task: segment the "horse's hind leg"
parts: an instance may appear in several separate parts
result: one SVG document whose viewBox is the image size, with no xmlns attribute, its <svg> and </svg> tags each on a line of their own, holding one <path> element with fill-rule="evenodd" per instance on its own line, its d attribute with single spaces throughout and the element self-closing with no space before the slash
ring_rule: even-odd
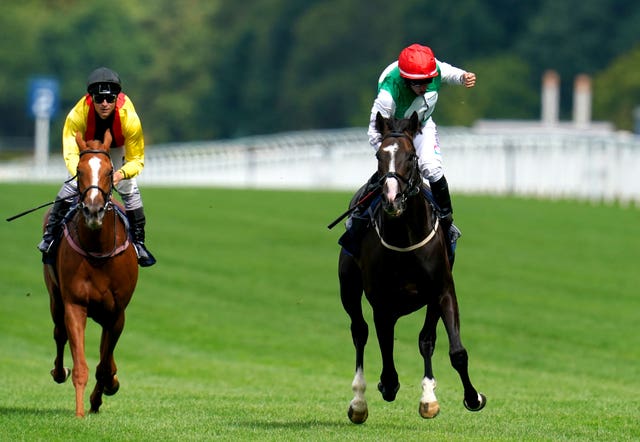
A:
<svg viewBox="0 0 640 442">
<path fill-rule="evenodd" d="M 368 326 L 364 318 L 362 310 L 362 280 L 360 271 L 353 258 L 341 252 L 339 263 L 340 294 L 343 307 L 351 319 L 350 327 L 354 346 L 356 351 L 356 370 L 352 385 L 354 396 L 349 405 L 348 416 L 353 423 L 360 424 L 365 422 L 368 416 L 368 409 L 365 397 L 366 383 L 364 375 L 364 351 L 368 338 Z"/>
<path fill-rule="evenodd" d="M 433 374 L 432 361 L 432 357 L 435 349 L 436 339 L 436 328 L 440 315 L 440 311 L 439 306 L 428 306 L 424 325 L 419 336 L 419 349 L 424 361 L 424 377 L 422 381 L 422 387 L 423 393 L 420 401 L 419 412 L 423 418 L 435 418 L 439 413 L 440 409 L 438 401 L 435 395 L 436 381 Z"/>
<path fill-rule="evenodd" d="M 117 369 L 113 355 L 116 345 L 124 327 L 124 312 L 122 312 L 114 324 L 108 326 L 103 325 L 100 347 L 100 361 L 96 369 L 96 384 L 90 397 L 91 413 L 97 413 L 102 403 L 102 395 L 104 394 L 108 396 L 113 395 L 119 390 L 119 382 L 116 374 Z"/>
<path fill-rule="evenodd" d="M 452 291 L 441 298 L 442 317 L 448 334 L 450 347 L 449 352 L 451 364 L 458 373 L 462 382 L 464 390 L 464 406 L 471 411 L 480 411 L 486 404 L 486 397 L 475 389 L 471 382 L 468 371 L 468 355 L 466 350 L 461 343 L 459 328 L 459 312 L 455 292 Z"/>
</svg>

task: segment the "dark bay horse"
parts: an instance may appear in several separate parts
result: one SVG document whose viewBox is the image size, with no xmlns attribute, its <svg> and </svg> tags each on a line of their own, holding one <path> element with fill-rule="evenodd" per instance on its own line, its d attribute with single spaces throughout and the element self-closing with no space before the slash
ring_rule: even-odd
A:
<svg viewBox="0 0 640 442">
<path fill-rule="evenodd" d="M 423 195 L 423 182 L 418 166 L 418 160 L 412 140 L 419 130 L 418 116 L 414 113 L 410 119 L 385 119 L 378 112 L 376 126 L 383 139 L 377 154 L 381 191 L 381 209 L 373 214 L 372 225 L 364 236 L 359 257 L 354 257 L 342 249 L 339 256 L 339 276 L 341 301 L 351 320 L 351 333 L 356 352 L 356 372 L 352 384 L 354 395 L 348 410 L 350 421 L 362 424 L 369 415 L 365 397 L 364 352 L 368 337 L 368 327 L 362 312 L 362 291 L 371 305 L 382 358 L 382 371 L 378 388 L 386 401 L 394 401 L 400 386 L 393 358 L 394 328 L 398 319 L 427 306 L 425 322 L 418 338 L 419 350 L 424 360 L 424 373 L 419 411 L 423 418 L 433 418 L 439 413 L 440 408 L 434 392 L 436 385 L 431 360 L 435 347 L 437 322 L 442 319 L 448 335 L 450 362 L 460 376 L 464 390 L 464 406 L 471 411 L 479 411 L 486 405 L 486 397 L 476 391 L 469 378 L 467 352 L 461 343 L 458 305 L 451 270 L 447 256 L 445 237 L 433 208 Z M 357 204 L 355 196 L 350 205 Z"/>
<path fill-rule="evenodd" d="M 118 391 L 119 385 L 113 353 L 124 326 L 125 318 L 125 309 L 131 300 L 138 278 L 137 256 L 130 240 L 127 227 L 112 198 L 113 182 L 113 168 L 109 152 L 112 137 L 107 130 L 103 143 L 96 140 L 85 142 L 79 133 L 75 136 L 79 149 L 79 161 L 77 169 L 78 205 L 75 214 L 66 222 L 53 265 L 45 264 L 44 271 L 45 283 L 50 295 L 50 307 L 54 325 L 54 337 L 57 348 L 57 354 L 51 374 L 56 383 L 64 383 L 71 372 L 76 396 L 76 416 L 84 417 L 84 394 L 88 379 L 88 368 L 85 355 L 85 330 L 87 317 L 93 318 L 102 328 L 99 362 L 96 369 L 96 385 L 90 397 L 91 412 L 97 413 L 102 403 L 102 395 L 113 395 Z M 63 366 L 64 348 L 68 340 L 74 365 L 72 371 Z"/>
</svg>

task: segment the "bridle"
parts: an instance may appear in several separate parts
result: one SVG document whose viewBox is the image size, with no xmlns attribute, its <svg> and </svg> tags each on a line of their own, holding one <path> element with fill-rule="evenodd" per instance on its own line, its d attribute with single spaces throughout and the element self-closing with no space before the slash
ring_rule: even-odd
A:
<svg viewBox="0 0 640 442">
<path fill-rule="evenodd" d="M 420 193 L 422 188 L 422 179 L 418 164 L 418 156 L 414 150 L 409 159 L 411 163 L 409 170 L 410 174 L 408 178 L 394 171 L 389 171 L 382 176 L 378 182 L 378 186 L 383 187 L 385 179 L 394 178 L 405 184 L 405 189 L 400 191 L 398 196 L 401 200 L 402 205 L 406 204 L 407 199 Z M 410 252 L 418 249 L 424 246 L 432 240 L 435 236 L 439 226 L 438 218 L 436 217 L 435 223 L 432 229 L 421 241 L 405 247 L 401 247 L 390 244 L 384 239 L 377 221 L 373 219 L 373 225 L 382 245 L 386 248 L 398 252 Z M 382 140 L 393 138 L 407 138 L 412 144 L 412 137 L 403 132 L 392 131 L 384 135 Z M 380 160 L 378 153 L 376 155 Z"/>
<path fill-rule="evenodd" d="M 420 191 L 422 186 L 422 179 L 419 171 L 417 154 L 413 152 L 408 160 L 411 162 L 410 169 L 410 174 L 408 178 L 394 171 L 387 171 L 379 180 L 378 185 L 382 186 L 387 178 L 394 178 L 405 184 L 405 189 L 400 192 L 399 196 L 404 202 L 409 197 L 417 195 Z M 412 143 L 412 137 L 403 132 L 390 132 L 383 135 L 382 140 L 383 141 L 390 138 L 404 138 L 408 140 Z M 378 153 L 376 153 L 376 157 L 380 160 Z"/>
<path fill-rule="evenodd" d="M 110 176 L 109 189 L 106 191 L 102 189 L 99 185 L 89 185 L 85 190 L 80 191 L 79 186 L 79 182 L 78 184 L 79 202 L 78 207 L 83 210 L 86 206 L 84 202 L 87 193 L 92 189 L 97 189 L 102 195 L 105 202 L 103 209 L 106 209 L 112 204 L 111 197 L 114 186 L 113 183 L 113 168 L 109 174 Z M 107 151 L 94 149 L 80 151 L 79 156 L 81 157 L 86 154 L 101 154 L 106 155 L 111 163 L 111 158 L 109 153 Z"/>
<path fill-rule="evenodd" d="M 78 243 L 72 238 L 66 224 L 63 231 L 68 239 L 70 246 L 80 254 L 86 257 L 100 259 L 109 258 L 126 250 L 130 243 L 128 237 L 121 246 L 117 246 L 117 233 L 114 228 L 113 247 L 111 251 L 104 253 L 87 252 L 85 245 Z M 106 211 L 112 210 L 114 218 L 115 219 L 118 215 L 111 197 L 114 188 L 113 179 L 113 168 L 109 173 L 110 180 L 108 190 L 104 190 L 98 185 L 89 185 L 85 190 L 80 191 L 78 182 L 78 189 L 79 199 L 78 208 L 82 211 L 87 207 L 84 201 L 87 193 L 92 189 L 97 189 L 103 196 L 105 202 L 103 209 Z M 79 155 L 90 154 L 104 154 L 111 161 L 110 155 L 107 151 L 94 149 L 81 151 Z M 76 238 L 80 238 L 77 234 L 77 223 L 76 226 Z"/>
</svg>

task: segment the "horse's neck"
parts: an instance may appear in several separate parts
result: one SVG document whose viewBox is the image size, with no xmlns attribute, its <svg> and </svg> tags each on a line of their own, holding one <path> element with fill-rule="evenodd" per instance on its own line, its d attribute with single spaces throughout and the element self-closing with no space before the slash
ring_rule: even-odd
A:
<svg viewBox="0 0 640 442">
<path fill-rule="evenodd" d="M 403 214 L 399 217 L 392 217 L 381 210 L 381 224 L 385 237 L 394 238 L 398 240 L 405 240 L 410 242 L 423 239 L 434 228 L 434 218 L 431 208 L 421 192 L 416 195 L 409 197 L 407 202 L 407 206 Z"/>
<path fill-rule="evenodd" d="M 90 229 L 86 224 L 82 214 L 78 212 L 74 217 L 73 223 L 76 227 L 75 229 L 76 233 L 72 235 L 74 240 L 84 249 L 89 252 L 107 252 L 113 249 L 115 245 L 119 245 L 125 242 L 127 238 L 127 232 L 124 224 L 117 213 L 115 208 L 108 209 L 103 219 L 101 228 L 97 229 Z"/>
</svg>

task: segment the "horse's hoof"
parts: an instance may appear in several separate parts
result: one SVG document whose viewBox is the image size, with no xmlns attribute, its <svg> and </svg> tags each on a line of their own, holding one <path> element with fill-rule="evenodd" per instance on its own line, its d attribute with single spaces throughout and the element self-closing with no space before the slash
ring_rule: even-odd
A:
<svg viewBox="0 0 640 442">
<path fill-rule="evenodd" d="M 435 402 L 425 403 L 420 403 L 419 412 L 422 418 L 429 419 L 435 418 L 438 415 L 440 410 L 439 404 L 436 400 Z"/>
<path fill-rule="evenodd" d="M 485 407 L 487 400 L 486 396 L 482 393 L 478 393 L 478 404 L 476 407 L 472 407 L 467 403 L 466 399 L 462 400 L 464 405 L 467 410 L 476 412 L 481 410 Z"/>
<path fill-rule="evenodd" d="M 63 383 L 68 379 L 71 373 L 71 371 L 68 367 L 64 367 L 63 371 L 65 376 L 61 377 L 56 377 L 55 372 L 56 374 L 56 372 L 55 368 L 50 371 L 50 373 L 56 383 L 62 384 Z"/>
<path fill-rule="evenodd" d="M 364 410 L 360 411 L 356 411 L 352 405 L 350 405 L 348 412 L 348 416 L 351 422 L 355 424 L 362 424 L 367 420 L 368 416 L 368 410 L 366 407 Z"/>
<path fill-rule="evenodd" d="M 112 395 L 116 394 L 119 389 L 120 385 L 116 374 L 113 377 L 113 386 L 109 387 L 105 385 L 103 391 L 104 394 L 108 396 L 112 396 Z"/>
<path fill-rule="evenodd" d="M 395 386 L 393 390 L 387 390 L 382 383 L 383 382 L 379 382 L 378 385 L 378 389 L 382 395 L 383 399 L 388 402 L 391 402 L 395 400 L 397 393 L 398 392 L 400 388 L 400 384 L 399 383 Z"/>
</svg>

